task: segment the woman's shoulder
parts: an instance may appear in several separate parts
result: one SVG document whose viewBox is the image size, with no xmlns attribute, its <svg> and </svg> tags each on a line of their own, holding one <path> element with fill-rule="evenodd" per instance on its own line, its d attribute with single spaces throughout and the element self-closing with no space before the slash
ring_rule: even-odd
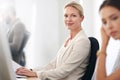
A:
<svg viewBox="0 0 120 80">
<path fill-rule="evenodd" d="M 82 29 L 82 31 L 78 33 L 78 37 L 77 37 L 76 41 L 79 41 L 90 42 L 88 37 L 84 31 Z"/>
</svg>

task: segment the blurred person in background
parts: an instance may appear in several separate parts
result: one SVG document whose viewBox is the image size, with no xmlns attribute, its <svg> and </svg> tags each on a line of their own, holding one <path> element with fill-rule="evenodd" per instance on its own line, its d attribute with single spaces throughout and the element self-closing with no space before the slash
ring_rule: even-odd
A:
<svg viewBox="0 0 120 80">
<path fill-rule="evenodd" d="M 25 66 L 26 63 L 25 56 L 24 52 L 20 51 L 23 40 L 25 36 L 25 34 L 27 31 L 24 24 L 20 21 L 20 19 L 16 17 L 16 12 L 15 7 L 10 5 L 11 6 L 7 5 L 3 8 L 1 15 L 2 13 L 1 18 L 2 16 L 2 22 L 4 25 L 2 26 L 6 28 L 6 32 L 8 39 L 10 47 L 12 58 L 14 61 L 23 66 Z"/>
</svg>

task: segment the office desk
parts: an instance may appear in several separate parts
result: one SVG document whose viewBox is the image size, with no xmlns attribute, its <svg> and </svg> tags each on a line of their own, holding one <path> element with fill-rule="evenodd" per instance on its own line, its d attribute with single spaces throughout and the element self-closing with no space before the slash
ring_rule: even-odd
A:
<svg viewBox="0 0 120 80">
<path fill-rule="evenodd" d="M 41 79 L 35 78 L 29 78 L 26 80 L 39 80 Z"/>
</svg>

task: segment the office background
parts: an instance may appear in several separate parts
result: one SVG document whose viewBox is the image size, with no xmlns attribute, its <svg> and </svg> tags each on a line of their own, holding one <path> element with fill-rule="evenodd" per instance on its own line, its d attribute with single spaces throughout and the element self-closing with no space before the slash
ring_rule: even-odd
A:
<svg viewBox="0 0 120 80">
<path fill-rule="evenodd" d="M 38 66 L 42 66 L 46 64 L 53 58 L 56 56 L 58 50 L 64 41 L 68 34 L 67 34 L 68 32 L 64 24 L 63 19 L 63 11 L 64 5 L 68 2 L 73 0 L 0 0 L 0 7 L 7 3 L 10 5 L 14 6 L 16 8 L 17 16 L 18 17 L 19 17 L 26 26 L 29 31 L 31 32 L 31 36 L 29 40 L 25 49 L 26 55 L 27 63 L 26 67 L 31 68 L 37 67 Z M 101 43 L 99 30 L 101 26 L 101 23 L 98 11 L 100 5 L 103 0 L 76 0 L 81 3 L 84 9 L 85 16 L 83 24 L 83 28 L 88 36 L 92 36 L 97 38 L 99 42 L 100 43 Z M 111 40 L 108 47 L 110 47 L 108 51 L 107 52 L 111 55 L 107 56 L 107 72 L 108 74 L 111 72 L 113 64 L 116 58 L 118 49 L 119 49 L 120 45 L 117 45 L 120 43 L 119 41 L 115 42 L 112 38 Z"/>
</svg>

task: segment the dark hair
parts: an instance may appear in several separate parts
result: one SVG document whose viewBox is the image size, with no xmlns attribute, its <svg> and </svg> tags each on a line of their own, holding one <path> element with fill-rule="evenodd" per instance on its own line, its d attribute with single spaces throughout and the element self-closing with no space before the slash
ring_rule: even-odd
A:
<svg viewBox="0 0 120 80">
<path fill-rule="evenodd" d="M 120 10 L 120 0 L 104 0 L 104 1 L 101 5 L 99 9 L 99 11 L 106 6 L 110 6 L 115 8 L 119 10 Z"/>
</svg>

